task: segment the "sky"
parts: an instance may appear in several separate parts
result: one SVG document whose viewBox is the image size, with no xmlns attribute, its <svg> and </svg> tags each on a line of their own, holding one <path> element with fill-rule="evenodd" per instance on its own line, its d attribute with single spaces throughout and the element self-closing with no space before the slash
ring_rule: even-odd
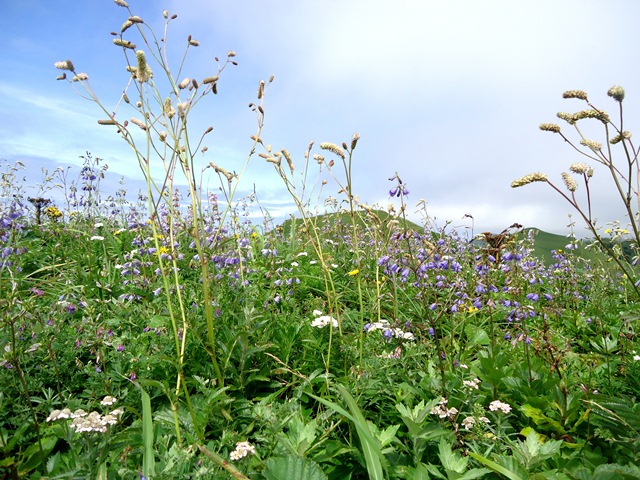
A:
<svg viewBox="0 0 640 480">
<path fill-rule="evenodd" d="M 558 194 L 542 182 L 513 190 L 510 182 L 532 172 L 543 172 L 563 190 L 561 174 L 572 163 L 586 160 L 558 136 L 538 129 L 539 123 L 557 122 L 572 139 L 578 134 L 555 116 L 558 111 L 574 112 L 587 107 L 581 100 L 561 98 L 565 89 L 585 89 L 594 105 L 616 115 L 617 105 L 606 93 L 614 84 L 625 87 L 625 129 L 632 130 L 640 118 L 640 80 L 638 62 L 640 2 L 580 0 L 452 0 L 448 1 L 414 0 L 246 0 L 240 1 L 128 0 L 131 10 L 163 37 L 163 9 L 178 17 L 169 24 L 167 40 L 172 71 L 178 70 L 189 34 L 201 45 L 189 50 L 183 76 L 202 79 L 217 72 L 215 56 L 224 61 L 228 51 L 235 51 L 237 65 L 226 68 L 220 77 L 217 96 L 208 96 L 190 113 L 190 125 L 199 133 L 211 125 L 213 132 L 206 137 L 206 163 L 211 161 L 231 171 L 240 171 L 249 154 L 257 123 L 248 103 L 256 102 L 257 82 L 275 76 L 264 97 L 265 123 L 261 136 L 265 144 L 291 152 L 298 173 L 304 170 L 306 147 L 315 140 L 314 153 L 328 154 L 319 149 L 320 142 L 349 143 L 354 133 L 361 135 L 352 160 L 353 191 L 360 202 L 385 207 L 390 203 L 390 179 L 397 173 L 409 190 L 406 213 L 419 222 L 425 209 L 433 224 L 475 233 L 490 231 L 496 233 L 514 223 L 566 235 L 574 221 L 576 235 L 585 235 L 584 224 Z M 91 86 L 109 111 L 114 109 L 129 77 L 121 50 L 113 45 L 111 31 L 117 31 L 130 14 L 110 0 L 6 0 L 0 23 L 5 38 L 0 48 L 5 68 L 0 80 L 0 158 L 10 164 L 22 161 L 33 194 L 42 178 L 41 170 L 71 165 L 78 173 L 86 151 L 110 166 L 103 186 L 115 189 L 123 176 L 131 199 L 145 183 L 132 150 L 110 128 L 96 124 L 104 115 L 97 105 L 80 97 L 68 82 L 54 80 L 61 72 L 53 63 L 70 58 L 78 71 L 87 73 Z M 279 220 L 296 211 L 293 202 L 271 165 L 255 155 L 240 180 L 238 196 L 255 191 L 262 206 Z M 591 192 L 593 211 L 600 224 L 625 219 L 606 169 L 596 164 Z M 588 120 L 583 133 L 604 144 L 605 140 L 597 121 Z M 123 35 L 145 50 L 133 28 Z M 309 163 L 309 178 L 316 179 L 317 163 Z M 216 178 L 206 177 L 205 185 L 215 191 Z M 576 192 L 581 202 L 585 202 L 583 185 Z M 331 182 L 323 192 L 331 195 Z"/>
</svg>

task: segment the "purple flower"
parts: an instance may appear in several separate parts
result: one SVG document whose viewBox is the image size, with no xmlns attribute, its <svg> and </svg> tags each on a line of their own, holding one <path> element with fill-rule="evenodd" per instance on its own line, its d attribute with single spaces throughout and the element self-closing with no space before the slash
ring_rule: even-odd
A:
<svg viewBox="0 0 640 480">
<path fill-rule="evenodd" d="M 125 347 L 121 344 L 119 344 L 116 351 L 121 352 L 125 350 Z"/>
</svg>

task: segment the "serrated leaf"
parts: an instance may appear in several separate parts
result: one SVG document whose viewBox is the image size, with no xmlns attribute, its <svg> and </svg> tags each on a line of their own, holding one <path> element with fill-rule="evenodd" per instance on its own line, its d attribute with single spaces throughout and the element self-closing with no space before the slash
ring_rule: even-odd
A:
<svg viewBox="0 0 640 480">
<path fill-rule="evenodd" d="M 285 479 L 308 480 L 327 480 L 328 478 L 317 463 L 309 459 L 293 455 L 285 457 L 273 457 L 267 460 L 265 468 L 262 473 L 266 480 L 281 480 Z"/>
</svg>

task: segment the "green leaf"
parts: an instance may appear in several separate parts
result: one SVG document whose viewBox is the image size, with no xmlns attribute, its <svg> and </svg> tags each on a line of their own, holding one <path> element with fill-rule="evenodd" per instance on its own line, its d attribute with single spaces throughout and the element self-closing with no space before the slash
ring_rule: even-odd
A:
<svg viewBox="0 0 640 480">
<path fill-rule="evenodd" d="M 143 442 L 144 449 L 143 458 L 143 475 L 147 478 L 151 478 L 154 473 L 155 475 L 155 466 L 154 447 L 153 443 L 154 439 L 153 422 L 150 397 L 142 387 L 139 387 L 142 395 L 142 408 L 143 412 L 142 416 Z"/>
<path fill-rule="evenodd" d="M 317 463 L 307 458 L 293 455 L 285 457 L 273 457 L 268 459 L 263 473 L 266 480 L 281 480 L 285 479 L 308 480 L 327 480 L 328 478 Z"/>
<path fill-rule="evenodd" d="M 528 404 L 526 404 L 521 407 L 521 410 L 525 416 L 529 417 L 536 425 L 544 429 L 551 430 L 561 435 L 566 434 L 566 431 L 559 422 L 547 416 L 543 413 L 541 409 L 536 408 Z"/>
<path fill-rule="evenodd" d="M 488 459 L 474 452 L 470 452 L 469 454 L 472 458 L 481 463 L 487 467 L 491 470 L 504 476 L 511 480 L 525 480 L 514 472 L 511 471 L 495 462 Z"/>
<path fill-rule="evenodd" d="M 309 393 L 310 396 L 320 402 L 344 416 L 353 422 L 359 437 L 366 463 L 370 480 L 384 480 L 382 462 L 385 458 L 381 450 L 378 440 L 373 436 L 365 419 L 358 407 L 356 401 L 346 389 L 343 385 L 338 385 L 338 389 L 343 398 L 351 411 L 351 414 L 335 403 Z"/>
</svg>

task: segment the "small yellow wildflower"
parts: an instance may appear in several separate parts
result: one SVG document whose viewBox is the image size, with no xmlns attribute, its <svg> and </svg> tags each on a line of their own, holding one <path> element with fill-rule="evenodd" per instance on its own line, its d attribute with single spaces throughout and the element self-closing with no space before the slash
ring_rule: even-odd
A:
<svg viewBox="0 0 640 480">
<path fill-rule="evenodd" d="M 355 276 L 359 273 L 359 269 L 355 269 L 349 272 L 348 273 L 349 276 Z"/>
<path fill-rule="evenodd" d="M 168 254 L 169 252 L 169 251 L 168 247 L 164 246 L 161 246 L 158 251 L 158 255 Z"/>
<path fill-rule="evenodd" d="M 63 216 L 62 212 L 55 206 L 50 206 L 44 209 L 45 216 L 46 215 L 52 220 L 56 220 L 61 217 Z"/>
<path fill-rule="evenodd" d="M 478 311 L 478 308 L 474 306 L 469 306 L 468 309 L 468 313 L 474 313 Z"/>
</svg>

